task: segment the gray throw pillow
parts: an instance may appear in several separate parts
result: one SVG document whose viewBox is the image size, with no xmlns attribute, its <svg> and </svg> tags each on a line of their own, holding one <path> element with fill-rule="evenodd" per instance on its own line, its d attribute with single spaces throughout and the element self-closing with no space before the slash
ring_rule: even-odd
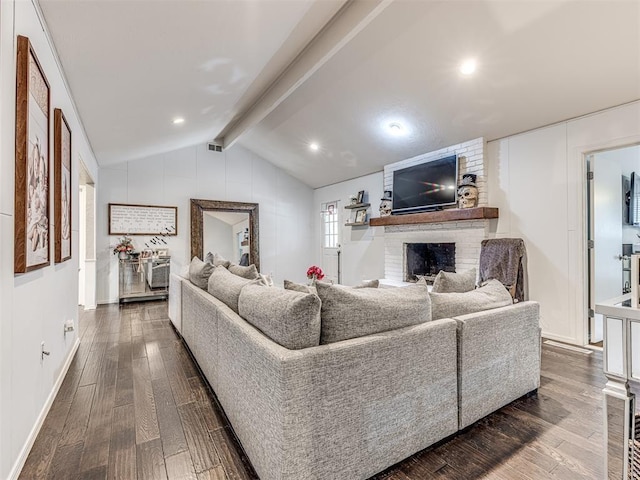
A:
<svg viewBox="0 0 640 480">
<path fill-rule="evenodd" d="M 379 280 L 375 279 L 376 280 L 369 280 L 363 281 L 359 284 L 352 287 L 358 289 L 361 288 L 378 288 L 379 286 Z"/>
<path fill-rule="evenodd" d="M 208 252 L 205 256 L 204 258 L 204 262 L 207 263 L 213 264 L 213 262 L 214 256 L 212 252 Z"/>
<path fill-rule="evenodd" d="M 211 263 L 215 266 L 223 266 L 224 268 L 228 268 L 231 264 L 231 262 L 223 257 L 217 253 L 216 252 L 213 256 L 212 262 Z"/>
<path fill-rule="evenodd" d="M 299 292 L 306 293 L 310 293 L 317 294 L 317 290 L 315 286 L 310 286 L 293 282 L 285 279 L 284 282 L 284 289 Z"/>
<path fill-rule="evenodd" d="M 197 257 L 193 257 L 193 258 L 189 267 L 189 280 L 195 285 L 203 289 L 206 289 L 208 280 L 214 269 L 213 265 L 204 262 Z"/>
<path fill-rule="evenodd" d="M 251 284 L 242 289 L 239 297 L 238 306 L 239 314 L 249 323 L 261 331 L 268 337 L 283 347 L 290 349 L 301 349 L 319 345 L 321 324 L 320 316 L 321 302 L 317 295 L 276 288 L 265 288 L 264 286 Z"/>
<path fill-rule="evenodd" d="M 432 316 L 433 320 L 444 318 L 453 318 L 467 314 L 501 307 L 510 305 L 514 302 L 509 292 L 499 281 L 494 279 L 489 281 L 483 286 L 471 291 L 462 293 L 430 293 Z"/>
<path fill-rule="evenodd" d="M 252 280 L 256 279 L 260 277 L 256 267 L 254 264 L 247 266 L 242 266 L 234 264 L 230 264 L 228 267 L 229 272 L 233 273 L 235 275 L 248 279 Z"/>
<path fill-rule="evenodd" d="M 431 320 L 431 312 L 429 295 L 426 286 L 418 285 L 388 289 L 360 288 L 361 289 L 346 288 L 319 282 L 315 285 L 322 303 L 321 310 L 321 344 L 326 344 L 423 323 Z"/>
<path fill-rule="evenodd" d="M 475 289 L 476 281 L 476 270 L 475 267 L 465 272 L 459 273 L 446 272 L 441 270 L 437 275 L 434 281 L 433 286 L 431 291 L 437 293 L 462 293 L 471 291 Z"/>
<path fill-rule="evenodd" d="M 238 300 L 242 289 L 247 285 L 255 281 L 242 278 L 229 272 L 227 269 L 221 266 L 217 266 L 209 278 L 207 289 L 209 293 L 224 303 L 235 312 L 238 313 Z"/>
</svg>

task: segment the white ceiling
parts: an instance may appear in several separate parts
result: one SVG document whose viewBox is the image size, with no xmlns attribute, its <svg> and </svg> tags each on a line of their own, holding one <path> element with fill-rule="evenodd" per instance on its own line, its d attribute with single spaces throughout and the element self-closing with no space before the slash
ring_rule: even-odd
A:
<svg viewBox="0 0 640 480">
<path fill-rule="evenodd" d="M 354 0 L 340 10 L 344 0 L 110 1 L 39 0 L 99 164 L 104 165 L 218 138 L 226 147 L 237 141 L 314 188 L 380 170 L 386 164 L 481 136 L 494 139 L 627 102 L 640 99 L 640 1 L 504 1 Z M 476 74 L 465 79 L 456 70 L 463 57 L 476 57 L 479 66 Z M 408 134 L 402 137 L 390 137 L 383 128 L 393 121 L 403 122 Z M 178 127 L 171 124 L 172 117 L 182 115 L 187 121 Z M 307 149 L 311 140 L 321 144 L 318 153 Z"/>
</svg>

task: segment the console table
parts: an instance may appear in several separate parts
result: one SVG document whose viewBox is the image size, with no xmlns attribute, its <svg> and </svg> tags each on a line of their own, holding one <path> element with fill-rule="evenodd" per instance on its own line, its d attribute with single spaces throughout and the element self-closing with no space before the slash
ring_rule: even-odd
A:
<svg viewBox="0 0 640 480">
<path fill-rule="evenodd" d="M 640 474 L 638 468 L 640 453 L 634 445 L 638 419 L 635 412 L 635 394 L 630 391 L 630 382 L 640 382 L 640 309 L 631 307 L 631 293 L 605 301 L 596 305 L 596 312 L 604 316 L 604 338 L 603 367 L 607 382 L 603 390 L 604 402 L 605 433 L 604 437 L 606 478 L 612 479 L 633 478 L 631 472 L 636 475 Z"/>
<path fill-rule="evenodd" d="M 164 298 L 168 298 L 169 292 L 170 257 L 161 257 L 141 258 L 133 258 L 119 259 L 119 303 L 138 301 L 155 300 Z"/>
</svg>

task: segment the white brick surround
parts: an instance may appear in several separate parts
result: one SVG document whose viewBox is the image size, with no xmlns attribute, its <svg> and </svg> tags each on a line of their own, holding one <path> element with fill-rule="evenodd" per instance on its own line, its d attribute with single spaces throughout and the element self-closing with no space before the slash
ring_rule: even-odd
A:
<svg viewBox="0 0 640 480">
<path fill-rule="evenodd" d="M 493 237 L 490 220 L 472 220 L 453 222 L 409 225 L 385 226 L 385 279 L 400 282 L 404 281 L 405 250 L 404 243 L 433 243 L 452 242 L 456 244 L 456 271 L 461 272 L 474 267 L 478 269 L 481 240 Z M 398 169 L 441 158 L 453 154 L 458 154 L 459 164 L 459 182 L 464 173 L 472 173 L 477 175 L 477 184 L 479 192 L 479 206 L 487 206 L 487 186 L 484 159 L 484 138 L 480 138 L 425 154 L 402 161 L 384 167 L 384 190 L 392 190 L 393 171 Z"/>
</svg>

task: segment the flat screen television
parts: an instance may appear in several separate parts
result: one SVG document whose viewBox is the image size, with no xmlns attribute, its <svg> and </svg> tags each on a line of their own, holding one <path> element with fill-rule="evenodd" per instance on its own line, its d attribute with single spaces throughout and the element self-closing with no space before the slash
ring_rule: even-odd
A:
<svg viewBox="0 0 640 480">
<path fill-rule="evenodd" d="M 438 207 L 455 204 L 457 199 L 458 162 L 457 155 L 453 155 L 444 158 L 393 171 L 393 203 L 392 214 L 412 213 L 434 209 Z"/>
</svg>

